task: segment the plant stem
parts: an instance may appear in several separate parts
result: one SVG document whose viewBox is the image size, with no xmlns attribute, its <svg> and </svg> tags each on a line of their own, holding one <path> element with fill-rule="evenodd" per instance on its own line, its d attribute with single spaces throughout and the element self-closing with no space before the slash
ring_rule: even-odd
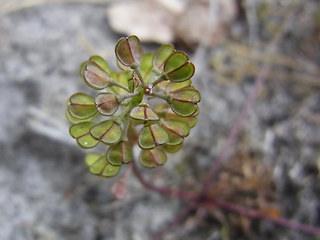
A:
<svg viewBox="0 0 320 240">
<path fill-rule="evenodd" d="M 113 79 L 114 78 L 110 78 L 111 82 L 112 85 L 110 86 L 115 86 L 123 89 L 128 92 L 130 92 L 129 88 Z"/>
<path fill-rule="evenodd" d="M 182 212 L 178 214 L 176 219 L 166 228 L 162 231 L 158 237 L 153 240 L 161 240 L 166 233 L 179 223 L 182 222 L 193 209 L 200 205 L 207 208 L 214 207 L 220 207 L 237 213 L 249 217 L 254 218 L 258 218 L 263 220 L 267 220 L 281 226 L 293 229 L 293 230 L 300 231 L 310 234 L 316 235 L 320 235 L 320 228 L 299 223 L 291 221 L 285 218 L 277 217 L 270 216 L 262 212 L 231 203 L 208 196 L 206 193 L 198 193 L 163 187 L 156 186 L 149 182 L 144 179 L 135 162 L 134 159 L 132 163 L 132 168 L 135 175 L 140 182 L 143 186 L 150 190 L 158 193 L 165 196 L 176 197 L 180 199 L 187 200 L 191 202 L 189 206 L 185 208 Z"/>
<path fill-rule="evenodd" d="M 126 106 L 125 107 L 120 114 L 113 117 L 112 119 L 120 124 L 125 121 L 123 120 L 127 118 L 126 117 L 135 106 L 135 105 L 132 101 Z"/>
<path fill-rule="evenodd" d="M 299 223 L 291 221 L 285 218 L 277 217 L 270 216 L 264 213 L 248 208 L 238 205 L 232 204 L 228 202 L 214 198 L 210 200 L 211 204 L 221 207 L 251 218 L 257 218 L 267 220 L 276 224 L 282 226 L 293 229 L 293 230 L 300 231 L 311 234 L 316 235 L 320 235 L 320 228 Z"/>
<path fill-rule="evenodd" d="M 138 77 L 139 81 L 140 81 L 142 86 L 145 87 L 144 79 L 143 78 L 141 74 L 140 67 L 139 66 L 135 68 L 134 71 Z"/>
<path fill-rule="evenodd" d="M 124 100 L 128 98 L 135 97 L 133 96 L 138 96 L 139 94 L 139 92 L 135 92 L 133 93 L 128 93 L 125 95 L 121 95 L 123 96 L 118 97 L 118 100 L 120 103 Z"/>
<path fill-rule="evenodd" d="M 154 87 L 155 86 L 161 82 L 167 80 L 164 78 L 164 74 L 162 74 L 153 82 L 152 83 L 152 87 Z"/>
<path fill-rule="evenodd" d="M 127 134 L 130 123 L 130 119 L 128 117 L 127 120 L 126 118 L 124 122 L 123 120 L 123 133 L 121 139 L 123 141 L 128 141 L 128 137 Z"/>
<path fill-rule="evenodd" d="M 166 102 L 170 104 L 172 101 L 172 95 L 162 91 L 161 92 L 157 91 L 158 92 L 154 91 L 151 91 L 153 92 L 148 95 L 152 96 L 157 97 L 162 99 L 166 101 Z"/>
<path fill-rule="evenodd" d="M 141 184 L 146 188 L 153 191 L 166 196 L 180 198 L 178 199 L 195 200 L 197 197 L 198 199 L 198 194 L 193 192 L 188 191 L 184 191 L 177 189 L 162 187 L 156 186 L 151 183 L 146 181 L 143 177 L 137 165 L 136 164 L 135 159 L 133 159 L 132 164 L 133 172 Z"/>
</svg>

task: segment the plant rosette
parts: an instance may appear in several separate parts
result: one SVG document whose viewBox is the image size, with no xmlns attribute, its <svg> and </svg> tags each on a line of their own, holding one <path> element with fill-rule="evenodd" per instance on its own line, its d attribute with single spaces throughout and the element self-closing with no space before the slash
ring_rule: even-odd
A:
<svg viewBox="0 0 320 240">
<path fill-rule="evenodd" d="M 175 50 L 172 45 L 164 45 L 159 47 L 154 54 L 144 54 L 138 37 L 133 35 L 119 40 L 115 48 L 115 53 L 120 72 L 113 72 L 103 58 L 99 56 L 92 56 L 80 66 L 80 73 L 86 85 L 100 92 L 93 96 L 84 93 L 75 93 L 68 99 L 66 117 L 72 124 L 69 130 L 70 134 L 81 148 L 89 149 L 101 144 L 106 146 L 106 152 L 102 154 L 98 153 L 90 153 L 86 155 L 85 161 L 91 173 L 105 177 L 112 177 L 118 174 L 122 165 L 129 164 L 133 161 L 132 147 L 137 144 L 141 149 L 138 160 L 144 168 L 152 168 L 163 165 L 167 160 L 167 153 L 173 153 L 180 150 L 185 138 L 190 134 L 190 129 L 195 126 L 199 112 L 198 105 L 201 99 L 200 94 L 192 84 L 192 77 L 196 69 L 185 53 Z M 149 103 L 150 99 L 160 99 L 152 108 Z"/>
</svg>

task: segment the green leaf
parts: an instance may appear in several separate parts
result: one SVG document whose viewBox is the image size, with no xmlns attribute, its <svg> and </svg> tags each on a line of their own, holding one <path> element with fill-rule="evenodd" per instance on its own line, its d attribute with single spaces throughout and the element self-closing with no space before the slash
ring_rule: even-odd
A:
<svg viewBox="0 0 320 240">
<path fill-rule="evenodd" d="M 75 138 L 78 144 L 83 148 L 91 148 L 97 145 L 99 141 L 94 138 L 91 136 L 89 131 L 91 127 L 95 125 L 95 123 L 89 122 L 83 122 L 71 126 L 69 129 L 70 135 L 74 138 Z"/>
<path fill-rule="evenodd" d="M 171 95 L 174 97 L 172 98 L 178 101 L 184 102 L 188 102 L 196 104 L 200 102 L 201 98 L 200 94 L 197 90 L 193 89 L 189 90 L 189 89 L 185 90 L 176 91 Z"/>
<path fill-rule="evenodd" d="M 105 177 L 112 177 L 116 175 L 117 175 L 120 170 L 120 166 L 114 166 L 112 165 L 108 162 L 106 157 L 105 154 L 101 155 L 101 154 L 94 153 L 90 153 L 86 155 L 85 160 L 86 163 L 89 168 L 89 170 L 92 174 L 99 175 Z"/>
<path fill-rule="evenodd" d="M 196 113 L 197 109 L 197 104 L 201 99 L 200 95 L 198 91 L 194 89 L 190 89 L 192 90 L 187 90 L 177 91 L 173 93 L 173 97 L 172 101 L 170 105 L 171 109 L 177 114 L 185 117 L 190 116 Z"/>
<path fill-rule="evenodd" d="M 155 148 L 156 149 L 152 149 L 146 150 L 142 149 L 139 156 L 139 160 L 142 166 L 146 167 L 147 168 L 153 168 L 159 165 L 163 165 L 167 160 L 167 156 L 165 152 L 163 150 Z"/>
<path fill-rule="evenodd" d="M 182 137 L 186 137 L 189 135 L 190 131 L 189 125 L 184 122 L 175 120 L 163 120 L 161 124 L 166 130 L 171 131 Z"/>
<path fill-rule="evenodd" d="M 177 145 L 182 143 L 184 138 L 185 137 L 189 135 L 190 131 L 188 124 L 184 123 L 185 122 L 170 120 L 166 120 L 168 121 L 162 121 L 161 126 L 167 131 L 169 138 L 168 142 L 165 144 L 170 145 Z"/>
<path fill-rule="evenodd" d="M 120 125 L 112 120 L 107 120 L 93 126 L 90 130 L 90 134 L 95 138 L 100 141 L 106 144 L 115 144 L 119 142 L 121 138 L 122 132 Z"/>
<path fill-rule="evenodd" d="M 96 114 L 88 118 L 82 119 L 76 118 L 71 115 L 68 110 L 66 110 L 66 114 L 65 114 L 67 119 L 70 123 L 74 124 L 82 122 L 90 121 L 96 117 L 98 115 Z"/>
<path fill-rule="evenodd" d="M 121 38 L 118 42 L 115 48 L 115 53 L 117 58 L 122 65 L 129 67 L 135 67 L 139 65 L 142 54 L 142 48 L 141 50 L 140 40 L 135 36 L 133 35 L 126 38 Z"/>
<path fill-rule="evenodd" d="M 175 82 L 180 82 L 185 81 L 189 79 L 194 75 L 195 69 L 194 65 L 190 62 L 188 62 L 179 68 L 168 73 L 167 72 L 167 77 L 170 81 Z"/>
<path fill-rule="evenodd" d="M 120 104 L 117 98 L 114 94 L 110 93 L 101 93 L 97 95 L 95 99 L 95 103 L 98 111 L 103 115 L 109 116 L 114 114 L 117 110 Z"/>
<path fill-rule="evenodd" d="M 188 89 L 191 85 L 191 81 L 190 79 L 182 82 L 175 83 L 173 82 L 171 82 L 166 86 L 166 91 L 170 93 L 174 93 L 174 92 L 183 90 Z"/>
<path fill-rule="evenodd" d="M 117 82 L 125 86 L 126 87 L 128 87 L 128 79 L 132 77 L 132 75 L 130 75 L 126 72 L 112 72 L 110 76 Z M 117 86 L 109 86 L 108 89 L 108 91 L 115 94 L 116 95 L 122 95 L 127 94 L 127 91 Z"/>
<path fill-rule="evenodd" d="M 117 166 L 119 166 L 123 164 L 126 164 L 132 161 L 132 150 L 128 142 L 127 142 L 122 141 L 117 144 L 113 145 L 111 145 L 107 152 L 107 159 L 110 164 Z"/>
<path fill-rule="evenodd" d="M 190 129 L 194 127 L 196 125 L 197 119 L 195 115 L 197 113 L 198 107 L 196 111 L 193 115 L 186 117 L 184 117 L 176 114 L 172 112 L 169 112 L 165 117 L 166 120 L 176 120 L 181 121 L 187 123 Z"/>
<path fill-rule="evenodd" d="M 197 107 L 194 113 L 188 116 L 184 116 L 178 115 L 171 110 L 173 109 L 169 109 L 170 107 L 170 105 L 166 103 L 160 103 L 153 108 L 153 110 L 159 117 L 164 119 L 167 120 L 176 120 L 184 122 L 188 124 L 189 128 L 193 128 L 196 124 L 197 120 L 196 115 L 197 115 L 199 111 L 198 112 L 199 109 Z"/>
<path fill-rule="evenodd" d="M 162 80 L 162 81 L 158 83 L 155 85 L 154 84 L 154 89 L 158 91 L 166 91 L 166 86 L 171 82 L 168 80 Z M 154 82 L 153 80 L 152 82 Z"/>
<path fill-rule="evenodd" d="M 166 131 L 158 124 L 154 124 L 147 126 L 143 127 L 139 134 L 138 143 L 141 148 L 146 149 L 151 149 L 163 144 L 167 142 L 168 140 L 168 135 Z"/>
<path fill-rule="evenodd" d="M 107 64 L 104 59 L 98 56 L 93 56 L 87 61 L 82 64 L 80 68 L 80 73 L 84 80 L 87 85 L 92 88 L 97 89 L 103 89 L 107 87 L 110 83 L 111 79 L 110 76 L 110 70 Z"/>
<path fill-rule="evenodd" d="M 70 97 L 69 102 L 68 110 L 71 116 L 78 119 L 87 119 L 91 117 L 96 114 L 97 111 L 95 106 L 94 99 L 90 96 L 86 94 L 82 93 L 78 93 L 74 94 Z"/>
<path fill-rule="evenodd" d="M 170 55 L 166 60 L 164 66 L 164 71 L 167 73 L 171 72 L 179 68 L 189 61 L 189 60 L 188 56 L 184 53 L 182 52 L 176 51 Z"/>
<path fill-rule="evenodd" d="M 148 106 L 138 106 L 134 108 L 133 108 L 130 113 L 130 118 L 134 120 L 135 123 L 142 124 L 151 124 L 156 122 L 159 121 L 159 118 L 156 113 L 151 110 Z"/>
<path fill-rule="evenodd" d="M 108 65 L 104 59 L 102 57 L 98 56 L 93 56 L 89 58 L 89 61 L 95 62 L 99 67 L 103 69 L 106 73 L 111 74 L 111 71 Z"/>
<path fill-rule="evenodd" d="M 165 118 L 168 113 L 168 111 L 170 107 L 171 106 L 167 103 L 160 103 L 156 105 L 153 109 L 153 110 L 159 117 L 164 118 Z"/>
<path fill-rule="evenodd" d="M 141 59 L 140 65 L 140 69 L 141 75 L 145 84 L 147 85 L 149 83 L 149 79 L 152 74 L 153 67 L 152 64 L 153 54 L 144 54 Z"/>
<path fill-rule="evenodd" d="M 172 104 L 171 102 L 170 106 L 174 113 L 183 117 L 185 117 L 192 116 L 195 112 L 196 114 L 197 109 L 197 105 L 194 103 L 190 102 L 186 102 L 178 100 L 173 99 Z"/>
<path fill-rule="evenodd" d="M 161 147 L 167 152 L 170 153 L 175 153 L 177 152 L 182 148 L 183 144 L 181 143 L 182 144 L 174 145 L 170 145 L 166 144 Z"/>
<path fill-rule="evenodd" d="M 162 72 L 163 72 L 164 65 L 166 61 L 169 57 L 170 56 L 174 53 L 174 47 L 171 45 L 163 45 L 159 47 L 155 53 L 153 59 L 153 66 L 157 71 Z"/>
<path fill-rule="evenodd" d="M 169 57 L 165 63 L 164 67 L 164 71 L 166 74 L 168 79 L 173 82 L 180 82 L 185 81 L 189 79 L 194 75 L 195 69 L 194 65 L 190 62 L 188 57 L 185 53 L 176 51 L 171 55 Z"/>
<path fill-rule="evenodd" d="M 167 131 L 169 140 L 166 143 L 166 145 L 178 145 L 182 143 L 183 143 L 184 139 L 184 137 L 182 137 L 175 133 L 171 131 Z"/>
</svg>

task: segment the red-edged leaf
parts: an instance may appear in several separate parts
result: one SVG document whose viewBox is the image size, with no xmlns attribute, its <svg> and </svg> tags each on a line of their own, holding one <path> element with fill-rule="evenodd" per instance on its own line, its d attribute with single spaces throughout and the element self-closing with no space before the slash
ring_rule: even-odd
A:
<svg viewBox="0 0 320 240">
<path fill-rule="evenodd" d="M 99 141 L 92 137 L 89 132 L 90 128 L 96 124 L 97 123 L 89 122 L 83 122 L 76 124 L 73 125 L 69 128 L 69 132 L 72 137 L 76 139 L 77 143 L 83 148 L 91 148 L 97 145 Z"/>
<path fill-rule="evenodd" d="M 91 117 L 96 114 L 97 111 L 94 103 L 94 99 L 90 96 L 84 93 L 76 93 L 71 96 L 69 100 L 68 111 L 72 117 L 79 119 L 87 119 Z"/>
<path fill-rule="evenodd" d="M 115 53 L 117 58 L 122 65 L 126 66 L 131 67 L 139 65 L 142 54 L 142 50 L 141 48 L 140 41 L 137 36 L 132 35 L 126 38 L 121 38 L 118 42 L 115 48 Z"/>
<path fill-rule="evenodd" d="M 107 152 L 107 158 L 108 162 L 112 164 L 112 165 L 119 166 L 123 164 L 126 164 L 132 161 L 132 150 L 128 142 L 127 142 L 122 141 L 117 144 L 111 145 Z"/>
<path fill-rule="evenodd" d="M 110 93 L 101 93 L 97 95 L 95 99 L 95 103 L 98 111 L 103 115 L 109 116 L 114 114 L 117 110 L 120 104 L 117 98 L 114 94 Z"/>
<path fill-rule="evenodd" d="M 170 55 L 171 56 L 174 52 L 174 47 L 171 45 L 163 45 L 159 47 L 155 53 L 153 59 L 153 67 L 160 72 L 162 72 L 164 67 L 165 62 L 166 62 Z"/>
<path fill-rule="evenodd" d="M 139 160 L 142 166 L 149 168 L 153 168 L 157 166 L 162 165 L 167 161 L 167 156 L 165 152 L 163 150 L 155 148 L 156 149 L 152 149 L 146 150 L 142 149 L 139 156 Z"/>
<path fill-rule="evenodd" d="M 102 142 L 106 144 L 115 144 L 119 142 L 121 138 L 122 134 L 122 132 L 121 128 L 119 124 L 111 120 L 106 120 L 108 121 L 104 121 L 95 125 L 90 129 L 90 133 L 93 137 Z"/>
<path fill-rule="evenodd" d="M 107 64 L 104 60 L 104 59 L 98 56 L 93 56 L 87 61 L 82 64 L 80 68 L 80 72 L 86 84 L 91 87 L 95 89 L 102 89 L 106 88 L 109 84 L 111 80 L 110 75 L 110 70 Z"/>
<path fill-rule="evenodd" d="M 153 123 L 159 121 L 159 118 L 156 113 L 151 110 L 148 106 L 139 106 L 134 108 L 133 108 L 130 114 L 130 118 L 133 119 L 136 123 L 141 124 Z"/>
<path fill-rule="evenodd" d="M 120 166 L 114 166 L 109 163 L 108 162 L 104 153 L 103 155 L 96 153 L 90 153 L 86 155 L 85 160 L 86 163 L 89 168 L 89 169 L 92 174 L 99 175 L 105 177 L 112 177 L 116 175 L 117 175 L 120 170 Z"/>
<path fill-rule="evenodd" d="M 158 124 L 151 124 L 153 125 L 146 126 L 140 131 L 138 141 L 139 146 L 144 149 L 149 149 L 154 148 L 167 142 L 168 140 L 168 135 L 166 131 Z"/>
</svg>

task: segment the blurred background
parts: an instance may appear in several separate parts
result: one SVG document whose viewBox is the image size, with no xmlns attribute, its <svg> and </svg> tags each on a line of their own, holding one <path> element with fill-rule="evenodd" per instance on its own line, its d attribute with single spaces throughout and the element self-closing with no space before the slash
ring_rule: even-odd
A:
<svg viewBox="0 0 320 240">
<path fill-rule="evenodd" d="M 84 153 L 67 133 L 69 125 L 65 118 L 66 100 L 75 92 L 90 92 L 79 76 L 79 65 L 93 54 L 102 55 L 115 71 L 114 45 L 120 37 L 135 34 L 142 40 L 145 52 L 152 52 L 163 43 L 173 43 L 178 50 L 187 52 L 197 68 L 193 83 L 202 95 L 198 122 L 179 153 L 170 156 L 166 165 L 156 170 L 142 170 L 147 179 L 161 185 L 179 186 L 184 189 L 197 190 L 220 151 L 238 115 L 255 85 L 256 77 L 266 65 L 271 69 L 259 91 L 237 140 L 228 150 L 229 155 L 216 177 L 212 193 L 223 200 L 255 209 L 275 217 L 280 216 L 310 225 L 320 226 L 320 127 L 320 69 L 320 3 L 316 0 L 103 0 L 0 0 L 0 208 L 0 240 L 56 240 L 61 239 L 76 240 L 149 240 L 165 227 L 186 204 L 175 199 L 166 198 L 146 190 L 130 175 L 127 182 L 128 194 L 120 201 L 109 191 L 125 171 L 112 179 L 103 179 L 89 174 L 83 161 Z M 166 235 L 165 240 L 286 239 L 290 240 L 319 239 L 314 236 L 276 226 L 267 221 L 257 221 L 217 208 L 210 211 L 201 210 L 194 212 L 182 223 Z M 283 36 L 274 46 L 277 51 L 270 51 L 270 46 L 279 32 Z"/>
</svg>

